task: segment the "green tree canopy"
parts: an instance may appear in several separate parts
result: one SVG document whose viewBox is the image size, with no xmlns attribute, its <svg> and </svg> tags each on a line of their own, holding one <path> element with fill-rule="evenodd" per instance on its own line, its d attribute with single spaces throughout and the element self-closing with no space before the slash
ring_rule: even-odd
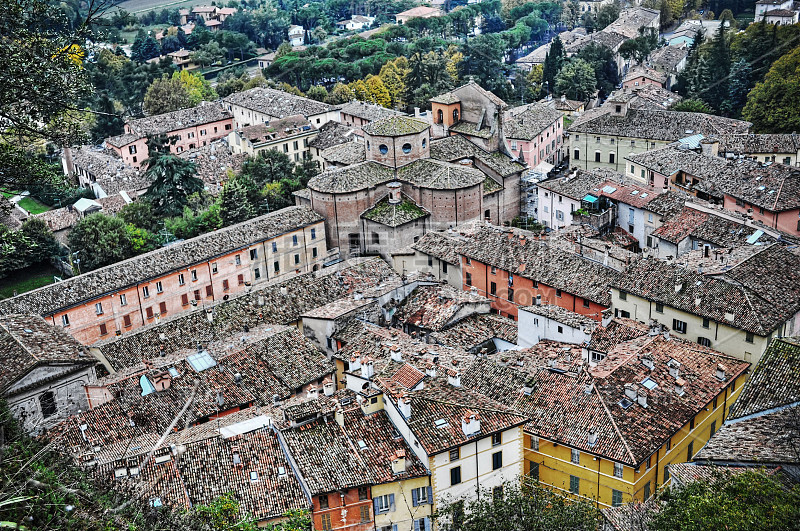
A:
<svg viewBox="0 0 800 531">
<path fill-rule="evenodd" d="M 761 133 L 788 133 L 800 131 L 800 77 L 800 46 L 779 59 L 772 65 L 763 82 L 757 84 L 750 92 L 742 114 L 745 119 L 753 123 L 755 131 Z"/>
<path fill-rule="evenodd" d="M 569 61 L 561 70 L 556 79 L 556 83 L 555 92 L 560 95 L 566 95 L 568 99 L 582 101 L 586 101 L 596 88 L 596 79 L 594 70 L 591 64 L 581 58 L 576 58 Z"/>
<path fill-rule="evenodd" d="M 242 222 L 254 217 L 256 210 L 249 200 L 247 190 L 236 178 L 227 181 L 220 195 L 220 212 L 224 226 L 230 225 Z"/>
<path fill-rule="evenodd" d="M 569 499 L 536 483 L 527 484 L 521 487 L 515 483 L 507 483 L 502 486 L 502 492 L 482 492 L 478 499 L 470 501 L 452 501 L 443 503 L 435 516 L 440 531 L 548 531 L 559 530 L 582 531 L 593 531 L 597 529 L 598 512 L 593 504 L 580 500 Z"/>
<path fill-rule="evenodd" d="M 192 97 L 185 85 L 178 79 L 165 77 L 154 80 L 148 88 L 143 100 L 143 110 L 150 115 L 155 115 L 192 107 Z"/>
<path fill-rule="evenodd" d="M 150 155 L 146 162 L 147 167 L 146 176 L 152 181 L 144 195 L 145 199 L 151 202 L 154 212 L 161 217 L 180 215 L 192 194 L 203 192 L 204 186 L 203 181 L 197 177 L 194 163 L 171 154 L 164 153 L 162 148 L 157 145 L 158 142 L 152 139 L 148 143 Z"/>
<path fill-rule="evenodd" d="M 69 236 L 69 245 L 72 252 L 79 252 L 80 271 L 84 272 L 96 269 L 129 258 L 135 254 L 132 242 L 125 223 L 122 219 L 100 213 L 89 216 L 78 222 L 72 229 Z"/>
</svg>

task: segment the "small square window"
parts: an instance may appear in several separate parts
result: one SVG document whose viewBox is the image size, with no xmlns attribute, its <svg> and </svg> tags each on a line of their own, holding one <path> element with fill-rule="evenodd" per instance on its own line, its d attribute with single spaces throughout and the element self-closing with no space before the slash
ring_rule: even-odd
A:
<svg viewBox="0 0 800 531">
<path fill-rule="evenodd" d="M 618 478 L 623 478 L 624 466 L 620 463 L 615 462 L 614 465 L 614 476 Z"/>
<path fill-rule="evenodd" d="M 751 332 L 747 332 L 746 334 L 745 341 L 748 343 L 754 343 L 754 334 Z"/>
<path fill-rule="evenodd" d="M 572 449 L 571 452 L 571 462 L 574 464 L 580 464 L 580 451 L 576 449 Z"/>
<path fill-rule="evenodd" d="M 461 483 L 461 470 L 460 466 L 458 466 L 451 469 L 450 468 L 451 485 L 455 485 Z"/>
<path fill-rule="evenodd" d="M 239 254 L 235 255 L 235 265 L 241 265 L 241 255 L 237 255 Z"/>
<path fill-rule="evenodd" d="M 663 313 L 664 309 L 664 307 L 662 303 L 656 303 L 655 307 L 655 311 L 658 313 Z"/>
<path fill-rule="evenodd" d="M 450 462 L 457 461 L 460 457 L 460 453 L 459 448 L 455 448 L 450 450 L 449 454 L 449 458 Z"/>
</svg>

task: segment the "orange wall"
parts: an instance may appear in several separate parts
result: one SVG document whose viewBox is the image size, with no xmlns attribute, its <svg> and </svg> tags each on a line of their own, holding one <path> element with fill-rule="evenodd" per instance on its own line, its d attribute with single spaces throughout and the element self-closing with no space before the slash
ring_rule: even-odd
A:
<svg viewBox="0 0 800 531">
<path fill-rule="evenodd" d="M 469 290 L 467 283 L 467 273 L 470 273 L 472 285 L 477 288 L 479 294 L 490 298 L 492 308 L 503 314 L 516 319 L 518 315 L 518 306 L 530 306 L 535 303 L 537 295 L 541 295 L 541 304 L 552 304 L 592 318 L 596 320 L 601 320 L 601 313 L 606 307 L 589 300 L 587 308 L 584 304 L 585 300 L 567 292 L 563 291 L 559 295 L 554 287 L 539 282 L 538 287 L 534 287 L 534 280 L 517 276 L 513 277 L 514 302 L 509 302 L 508 297 L 508 272 L 498 268 L 493 274 L 491 267 L 472 258 L 471 264 L 467 264 L 466 258 L 462 257 L 462 281 L 463 289 Z M 496 295 L 491 294 L 491 282 L 496 284 Z"/>
<path fill-rule="evenodd" d="M 749 208 L 752 208 L 752 216 L 755 221 L 759 221 L 770 227 L 786 232 L 790 234 L 800 235 L 800 226 L 797 224 L 800 220 L 800 210 L 796 209 L 776 213 L 765 209 L 762 214 L 760 208 L 752 205 L 746 204 L 740 206 L 736 204 L 736 199 L 725 194 L 723 205 L 724 209 L 736 212 L 746 213 Z"/>
<path fill-rule="evenodd" d="M 343 495 L 340 491 L 328 493 L 328 509 L 320 509 L 319 496 L 312 497 L 312 505 L 313 527 L 318 530 L 325 529 L 322 524 L 323 515 L 330 515 L 332 530 L 346 529 L 350 531 L 366 531 L 375 529 L 373 507 L 370 491 L 367 487 L 367 499 L 359 501 L 358 488 L 352 488 L 344 491 Z M 369 519 L 366 523 L 361 521 L 361 507 L 367 507 L 369 511 Z M 342 516 L 342 509 L 346 510 L 346 517 Z"/>
<path fill-rule="evenodd" d="M 456 121 L 453 116 L 453 111 L 457 109 L 459 118 L 460 120 L 461 112 L 461 107 L 460 103 L 456 103 L 447 105 L 436 103 L 432 103 L 432 114 L 434 123 L 438 124 L 442 123 L 448 127 L 452 126 Z M 441 109 L 443 121 L 439 121 L 438 112 Z"/>
</svg>

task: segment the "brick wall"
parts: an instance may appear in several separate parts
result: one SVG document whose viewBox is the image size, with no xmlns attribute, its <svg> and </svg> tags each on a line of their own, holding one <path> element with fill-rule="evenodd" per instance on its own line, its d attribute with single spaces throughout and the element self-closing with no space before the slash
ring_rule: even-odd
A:
<svg viewBox="0 0 800 531">
<path fill-rule="evenodd" d="M 353 488 L 327 494 L 327 509 L 322 509 L 320 502 L 320 495 L 314 496 L 312 500 L 312 517 L 314 529 L 324 530 L 326 529 L 356 531 L 374 531 L 374 516 L 372 506 L 372 500 L 369 494 L 370 489 L 368 487 L 366 499 L 359 500 L 359 488 Z M 362 521 L 362 506 L 368 514 L 368 521 Z M 325 522 L 328 518 L 330 522 L 330 526 Z"/>
</svg>

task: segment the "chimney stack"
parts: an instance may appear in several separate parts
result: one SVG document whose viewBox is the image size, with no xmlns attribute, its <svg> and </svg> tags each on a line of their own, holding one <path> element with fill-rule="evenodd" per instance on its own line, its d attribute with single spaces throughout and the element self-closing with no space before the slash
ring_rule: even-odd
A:
<svg viewBox="0 0 800 531">
<path fill-rule="evenodd" d="M 460 387 L 461 383 L 460 382 L 460 372 L 456 370 L 452 369 L 448 369 L 447 373 L 448 375 L 448 382 L 451 386 L 456 387 Z"/>
<path fill-rule="evenodd" d="M 361 369 L 361 361 L 360 352 L 356 351 L 351 357 L 350 360 L 349 370 L 354 371 Z"/>
<path fill-rule="evenodd" d="M 344 427 L 344 414 L 343 410 L 341 406 L 337 406 L 334 415 L 335 420 L 339 426 Z"/>
<path fill-rule="evenodd" d="M 680 363 L 673 359 L 671 359 L 667 364 L 668 369 L 671 376 L 677 379 L 679 378 Z"/>
<path fill-rule="evenodd" d="M 632 400 L 636 400 L 637 396 L 637 390 L 635 384 L 631 383 L 626 383 L 624 386 L 625 393 L 626 397 Z"/>
<path fill-rule="evenodd" d="M 404 449 L 399 449 L 393 454 L 391 462 L 393 474 L 401 474 L 406 472 L 406 455 Z"/>
<path fill-rule="evenodd" d="M 647 406 L 647 393 L 643 391 L 639 393 L 637 397 L 637 401 L 641 406 L 646 408 Z"/>
<path fill-rule="evenodd" d="M 411 405 L 412 401 L 410 395 L 404 394 L 398 399 L 398 407 L 402 416 L 406 419 L 410 419 L 412 414 Z"/>
<path fill-rule="evenodd" d="M 372 359 L 367 356 L 362 361 L 362 376 L 368 379 L 372 378 L 374 374 L 374 363 Z"/>
<path fill-rule="evenodd" d="M 391 352 L 390 357 L 393 361 L 402 363 L 403 362 L 403 358 L 402 353 L 399 347 L 395 345 L 391 348 Z"/>
<path fill-rule="evenodd" d="M 319 390 L 314 384 L 310 385 L 307 391 L 307 398 L 312 399 L 317 399 L 319 394 Z"/>
<path fill-rule="evenodd" d="M 323 381 L 323 391 L 325 396 L 332 396 L 335 392 L 335 385 L 333 381 L 330 377 L 326 377 Z"/>
<path fill-rule="evenodd" d="M 717 364 L 716 371 L 716 378 L 722 381 L 726 381 L 726 366 L 720 363 L 721 364 Z"/>
<path fill-rule="evenodd" d="M 590 447 L 592 447 L 596 444 L 597 440 L 597 436 L 598 436 L 596 428 L 592 425 L 589 429 L 588 439 L 588 443 Z"/>
<path fill-rule="evenodd" d="M 685 392 L 686 381 L 682 378 L 678 378 L 675 382 L 675 392 L 678 396 L 682 396 Z"/>
<path fill-rule="evenodd" d="M 480 421 L 479 417 L 477 413 L 468 410 L 462 418 L 462 429 L 466 437 L 471 437 L 475 435 L 480 432 Z"/>
</svg>

